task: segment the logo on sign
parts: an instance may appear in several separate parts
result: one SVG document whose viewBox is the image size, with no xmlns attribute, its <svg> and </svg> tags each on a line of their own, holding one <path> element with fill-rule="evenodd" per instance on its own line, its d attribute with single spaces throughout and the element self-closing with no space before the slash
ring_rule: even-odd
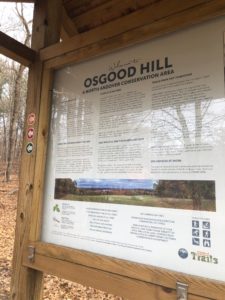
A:
<svg viewBox="0 0 225 300">
<path fill-rule="evenodd" d="M 178 252 L 178 254 L 182 259 L 186 259 L 188 256 L 188 251 L 184 248 L 180 248 Z"/>
<path fill-rule="evenodd" d="M 26 151 L 28 154 L 32 153 L 33 149 L 33 143 L 28 143 L 26 147 Z"/>
<path fill-rule="evenodd" d="M 27 134 L 27 138 L 29 139 L 33 139 L 34 135 L 34 128 L 29 128 Z"/>
<path fill-rule="evenodd" d="M 34 113 L 30 113 L 28 116 L 27 121 L 28 125 L 33 125 L 35 123 L 35 119 L 36 117 Z"/>
<path fill-rule="evenodd" d="M 209 253 L 208 252 L 198 251 L 196 252 L 192 251 L 191 254 L 192 260 L 205 263 L 218 264 L 219 261 L 217 257 L 215 257 Z"/>
</svg>

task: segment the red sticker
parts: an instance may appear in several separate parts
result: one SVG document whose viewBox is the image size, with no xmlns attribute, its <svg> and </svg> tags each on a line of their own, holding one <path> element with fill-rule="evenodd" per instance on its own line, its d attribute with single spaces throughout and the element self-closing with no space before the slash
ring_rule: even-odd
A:
<svg viewBox="0 0 225 300">
<path fill-rule="evenodd" d="M 31 140 L 32 138 L 33 140 L 34 134 L 34 128 L 29 128 L 27 132 L 27 138 Z"/>
<path fill-rule="evenodd" d="M 36 119 L 35 113 L 30 113 L 28 116 L 27 121 L 28 125 L 33 125 L 35 123 L 35 119 Z"/>
</svg>

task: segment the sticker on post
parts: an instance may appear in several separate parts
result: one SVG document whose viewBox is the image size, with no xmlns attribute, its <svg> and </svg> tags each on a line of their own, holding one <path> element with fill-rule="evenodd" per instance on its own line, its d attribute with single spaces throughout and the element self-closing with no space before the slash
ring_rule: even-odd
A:
<svg viewBox="0 0 225 300">
<path fill-rule="evenodd" d="M 32 140 L 34 136 L 34 128 L 29 128 L 27 132 L 27 138 L 31 140 Z"/>
<path fill-rule="evenodd" d="M 35 113 L 30 113 L 28 116 L 27 121 L 28 125 L 33 125 L 35 122 L 36 117 Z"/>
<path fill-rule="evenodd" d="M 27 144 L 26 147 L 26 152 L 29 154 L 31 154 L 33 151 L 34 146 L 33 143 L 32 144 L 31 142 Z"/>
</svg>

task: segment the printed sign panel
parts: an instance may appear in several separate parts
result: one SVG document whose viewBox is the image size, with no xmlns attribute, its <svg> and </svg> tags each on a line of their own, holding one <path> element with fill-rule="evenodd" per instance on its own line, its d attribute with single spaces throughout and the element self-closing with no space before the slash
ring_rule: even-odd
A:
<svg viewBox="0 0 225 300">
<path fill-rule="evenodd" d="M 45 198 L 42 237 L 43 241 L 146 264 L 152 265 L 199 276 L 225 281 L 225 199 L 225 107 L 224 84 L 224 44 L 225 18 L 206 23 L 160 38 L 79 64 L 68 66 L 56 72 L 54 83 L 53 102 L 44 196 Z"/>
</svg>

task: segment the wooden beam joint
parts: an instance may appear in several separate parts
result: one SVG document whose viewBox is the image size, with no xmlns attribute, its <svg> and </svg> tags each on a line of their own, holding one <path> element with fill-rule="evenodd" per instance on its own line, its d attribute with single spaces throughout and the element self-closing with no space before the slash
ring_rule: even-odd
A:
<svg viewBox="0 0 225 300">
<path fill-rule="evenodd" d="M 34 50 L 24 45 L 1 31 L 0 32 L 0 53 L 22 64 L 26 66 L 28 66 L 35 61 L 36 53 Z"/>
</svg>

